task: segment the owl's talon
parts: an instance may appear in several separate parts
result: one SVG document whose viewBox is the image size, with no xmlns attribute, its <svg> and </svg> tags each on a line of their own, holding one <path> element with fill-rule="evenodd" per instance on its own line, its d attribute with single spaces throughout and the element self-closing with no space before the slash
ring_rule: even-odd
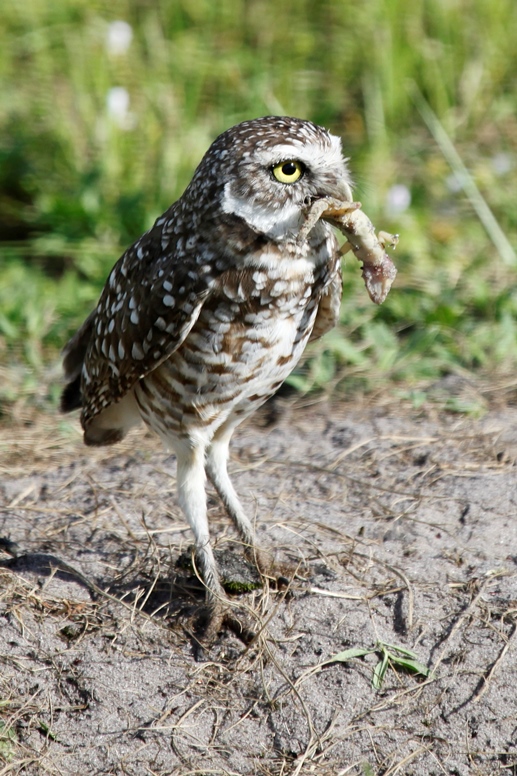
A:
<svg viewBox="0 0 517 776">
<path fill-rule="evenodd" d="M 222 632 L 226 629 L 238 637 L 244 645 L 248 646 L 257 635 L 248 618 L 242 611 L 237 610 L 229 604 L 219 602 L 215 604 L 209 604 L 203 607 L 196 617 L 194 628 L 194 654 L 197 661 L 204 660 L 206 655 L 214 645 Z"/>
<path fill-rule="evenodd" d="M 227 628 L 247 646 L 255 639 L 256 633 L 247 619 L 246 615 L 228 610 L 223 616 L 223 626 Z"/>
<path fill-rule="evenodd" d="M 273 581 L 276 590 L 283 591 L 289 588 L 295 578 L 300 575 L 303 576 L 303 570 L 300 562 L 286 561 L 278 561 L 268 552 L 261 550 L 256 557 L 257 566 L 261 575 Z"/>
</svg>

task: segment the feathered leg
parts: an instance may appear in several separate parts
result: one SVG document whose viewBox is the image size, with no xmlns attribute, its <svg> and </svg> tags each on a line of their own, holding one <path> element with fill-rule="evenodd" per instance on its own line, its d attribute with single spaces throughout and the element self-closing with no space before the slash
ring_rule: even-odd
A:
<svg viewBox="0 0 517 776">
<path fill-rule="evenodd" d="M 206 477 L 205 472 L 205 449 L 203 445 L 192 446 L 185 444 L 175 444 L 177 459 L 177 486 L 179 503 L 195 536 L 196 556 L 202 578 L 206 587 L 206 608 L 199 619 L 197 626 L 198 635 L 203 642 L 212 643 L 225 625 L 244 641 L 249 642 L 253 637 L 253 633 L 234 612 L 221 583 L 217 565 L 210 542 L 207 514 L 207 508 L 205 488 Z"/>
<path fill-rule="evenodd" d="M 207 449 L 206 456 L 206 469 L 208 476 L 220 497 L 227 512 L 235 526 L 246 547 L 246 552 L 253 560 L 262 574 L 268 575 L 271 571 L 272 561 L 265 552 L 257 549 L 255 531 L 241 504 L 229 477 L 227 469 L 227 465 L 229 454 L 229 443 L 234 427 L 230 426 L 218 432 Z"/>
<path fill-rule="evenodd" d="M 221 584 L 217 567 L 210 541 L 207 514 L 207 509 L 205 487 L 206 478 L 205 471 L 205 451 L 202 446 L 192 447 L 188 444 L 176 445 L 177 465 L 177 487 L 179 504 L 195 536 L 196 558 L 199 564 L 202 577 L 207 589 L 207 602 L 214 605 L 218 599 L 226 597 Z"/>
</svg>

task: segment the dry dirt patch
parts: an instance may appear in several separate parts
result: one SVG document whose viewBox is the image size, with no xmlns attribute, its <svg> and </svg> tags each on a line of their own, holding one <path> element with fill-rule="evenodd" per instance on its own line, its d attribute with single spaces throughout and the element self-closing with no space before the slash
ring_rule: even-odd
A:
<svg viewBox="0 0 517 776">
<path fill-rule="evenodd" d="M 138 432 L 117 448 L 93 451 L 83 448 L 75 425 L 56 421 L 0 430 L 0 532 L 6 551 L 0 558 L 0 774 L 278 774 L 384 774 L 517 774 L 517 526 L 517 411 L 509 406 L 491 410 L 481 420 L 406 408 L 322 404 L 282 407 L 273 423 L 270 412 L 236 432 L 231 469 L 236 487 L 256 521 L 261 544 L 301 566 L 288 591 L 260 590 L 235 598 L 254 617 L 260 634 L 249 650 L 226 633 L 204 662 L 194 662 L 188 619 L 202 593 L 190 571 L 175 564 L 192 539 L 174 498 L 174 457 L 161 452 L 155 439 Z M 341 664 L 325 664 L 329 657 L 350 647 L 371 647 L 380 642 L 410 648 L 433 673 L 427 679 L 390 666 L 379 692 L 371 687 L 376 653 Z M 215 497 L 209 501 L 217 547 L 240 549 Z"/>
</svg>

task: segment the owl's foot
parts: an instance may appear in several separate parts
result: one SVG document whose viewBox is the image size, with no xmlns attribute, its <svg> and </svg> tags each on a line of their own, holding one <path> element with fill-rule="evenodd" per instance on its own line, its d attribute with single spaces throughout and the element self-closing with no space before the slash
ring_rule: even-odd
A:
<svg viewBox="0 0 517 776">
<path fill-rule="evenodd" d="M 195 622 L 194 633 L 194 653 L 197 661 L 205 659 L 206 654 L 214 645 L 219 635 L 225 631 L 229 631 L 243 642 L 247 647 L 257 635 L 247 615 L 237 609 L 228 602 L 220 601 L 207 603 L 199 612 Z"/>
<path fill-rule="evenodd" d="M 234 552 L 230 550 L 218 550 L 214 552 L 222 585 L 226 593 L 235 594 L 247 593 L 262 587 L 266 578 L 274 588 L 285 588 L 299 571 L 299 564 L 284 562 L 279 563 L 270 552 L 251 546 L 247 546 L 244 551 L 244 555 L 240 552 Z"/>
<path fill-rule="evenodd" d="M 247 553 L 248 558 L 256 564 L 258 570 L 262 576 L 273 582 L 277 589 L 284 589 L 288 587 L 296 576 L 300 573 L 300 564 L 287 561 L 277 561 L 269 551 L 255 549 L 251 547 Z"/>
<path fill-rule="evenodd" d="M 217 641 L 219 636 L 225 632 L 230 632 L 248 647 L 260 630 L 260 624 L 252 622 L 252 618 L 228 598 L 227 594 L 238 594 L 247 593 L 262 587 L 266 579 L 278 590 L 286 590 L 300 570 L 299 564 L 289 563 L 277 563 L 273 555 L 266 551 L 249 546 L 243 555 L 229 550 L 215 551 L 220 582 L 220 587 L 215 591 L 208 593 L 207 602 L 198 612 L 193 625 L 194 652 L 196 660 L 203 660 Z"/>
</svg>

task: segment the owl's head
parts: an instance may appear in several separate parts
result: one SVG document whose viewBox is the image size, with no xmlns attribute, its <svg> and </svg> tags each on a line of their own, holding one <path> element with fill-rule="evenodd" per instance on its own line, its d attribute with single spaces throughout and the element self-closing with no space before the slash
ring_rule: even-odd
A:
<svg viewBox="0 0 517 776">
<path fill-rule="evenodd" d="M 244 122 L 229 129 L 215 140 L 196 171 L 192 183 L 193 190 L 199 189 L 208 176 L 216 184 L 217 198 L 223 212 L 242 218 L 255 230 L 275 240 L 282 240 L 295 237 L 304 220 L 303 209 L 316 200 L 325 197 L 334 197 L 341 200 L 352 201 L 351 181 L 346 159 L 342 155 L 341 140 L 322 128 L 308 121 L 287 117 L 265 117 Z"/>
</svg>

